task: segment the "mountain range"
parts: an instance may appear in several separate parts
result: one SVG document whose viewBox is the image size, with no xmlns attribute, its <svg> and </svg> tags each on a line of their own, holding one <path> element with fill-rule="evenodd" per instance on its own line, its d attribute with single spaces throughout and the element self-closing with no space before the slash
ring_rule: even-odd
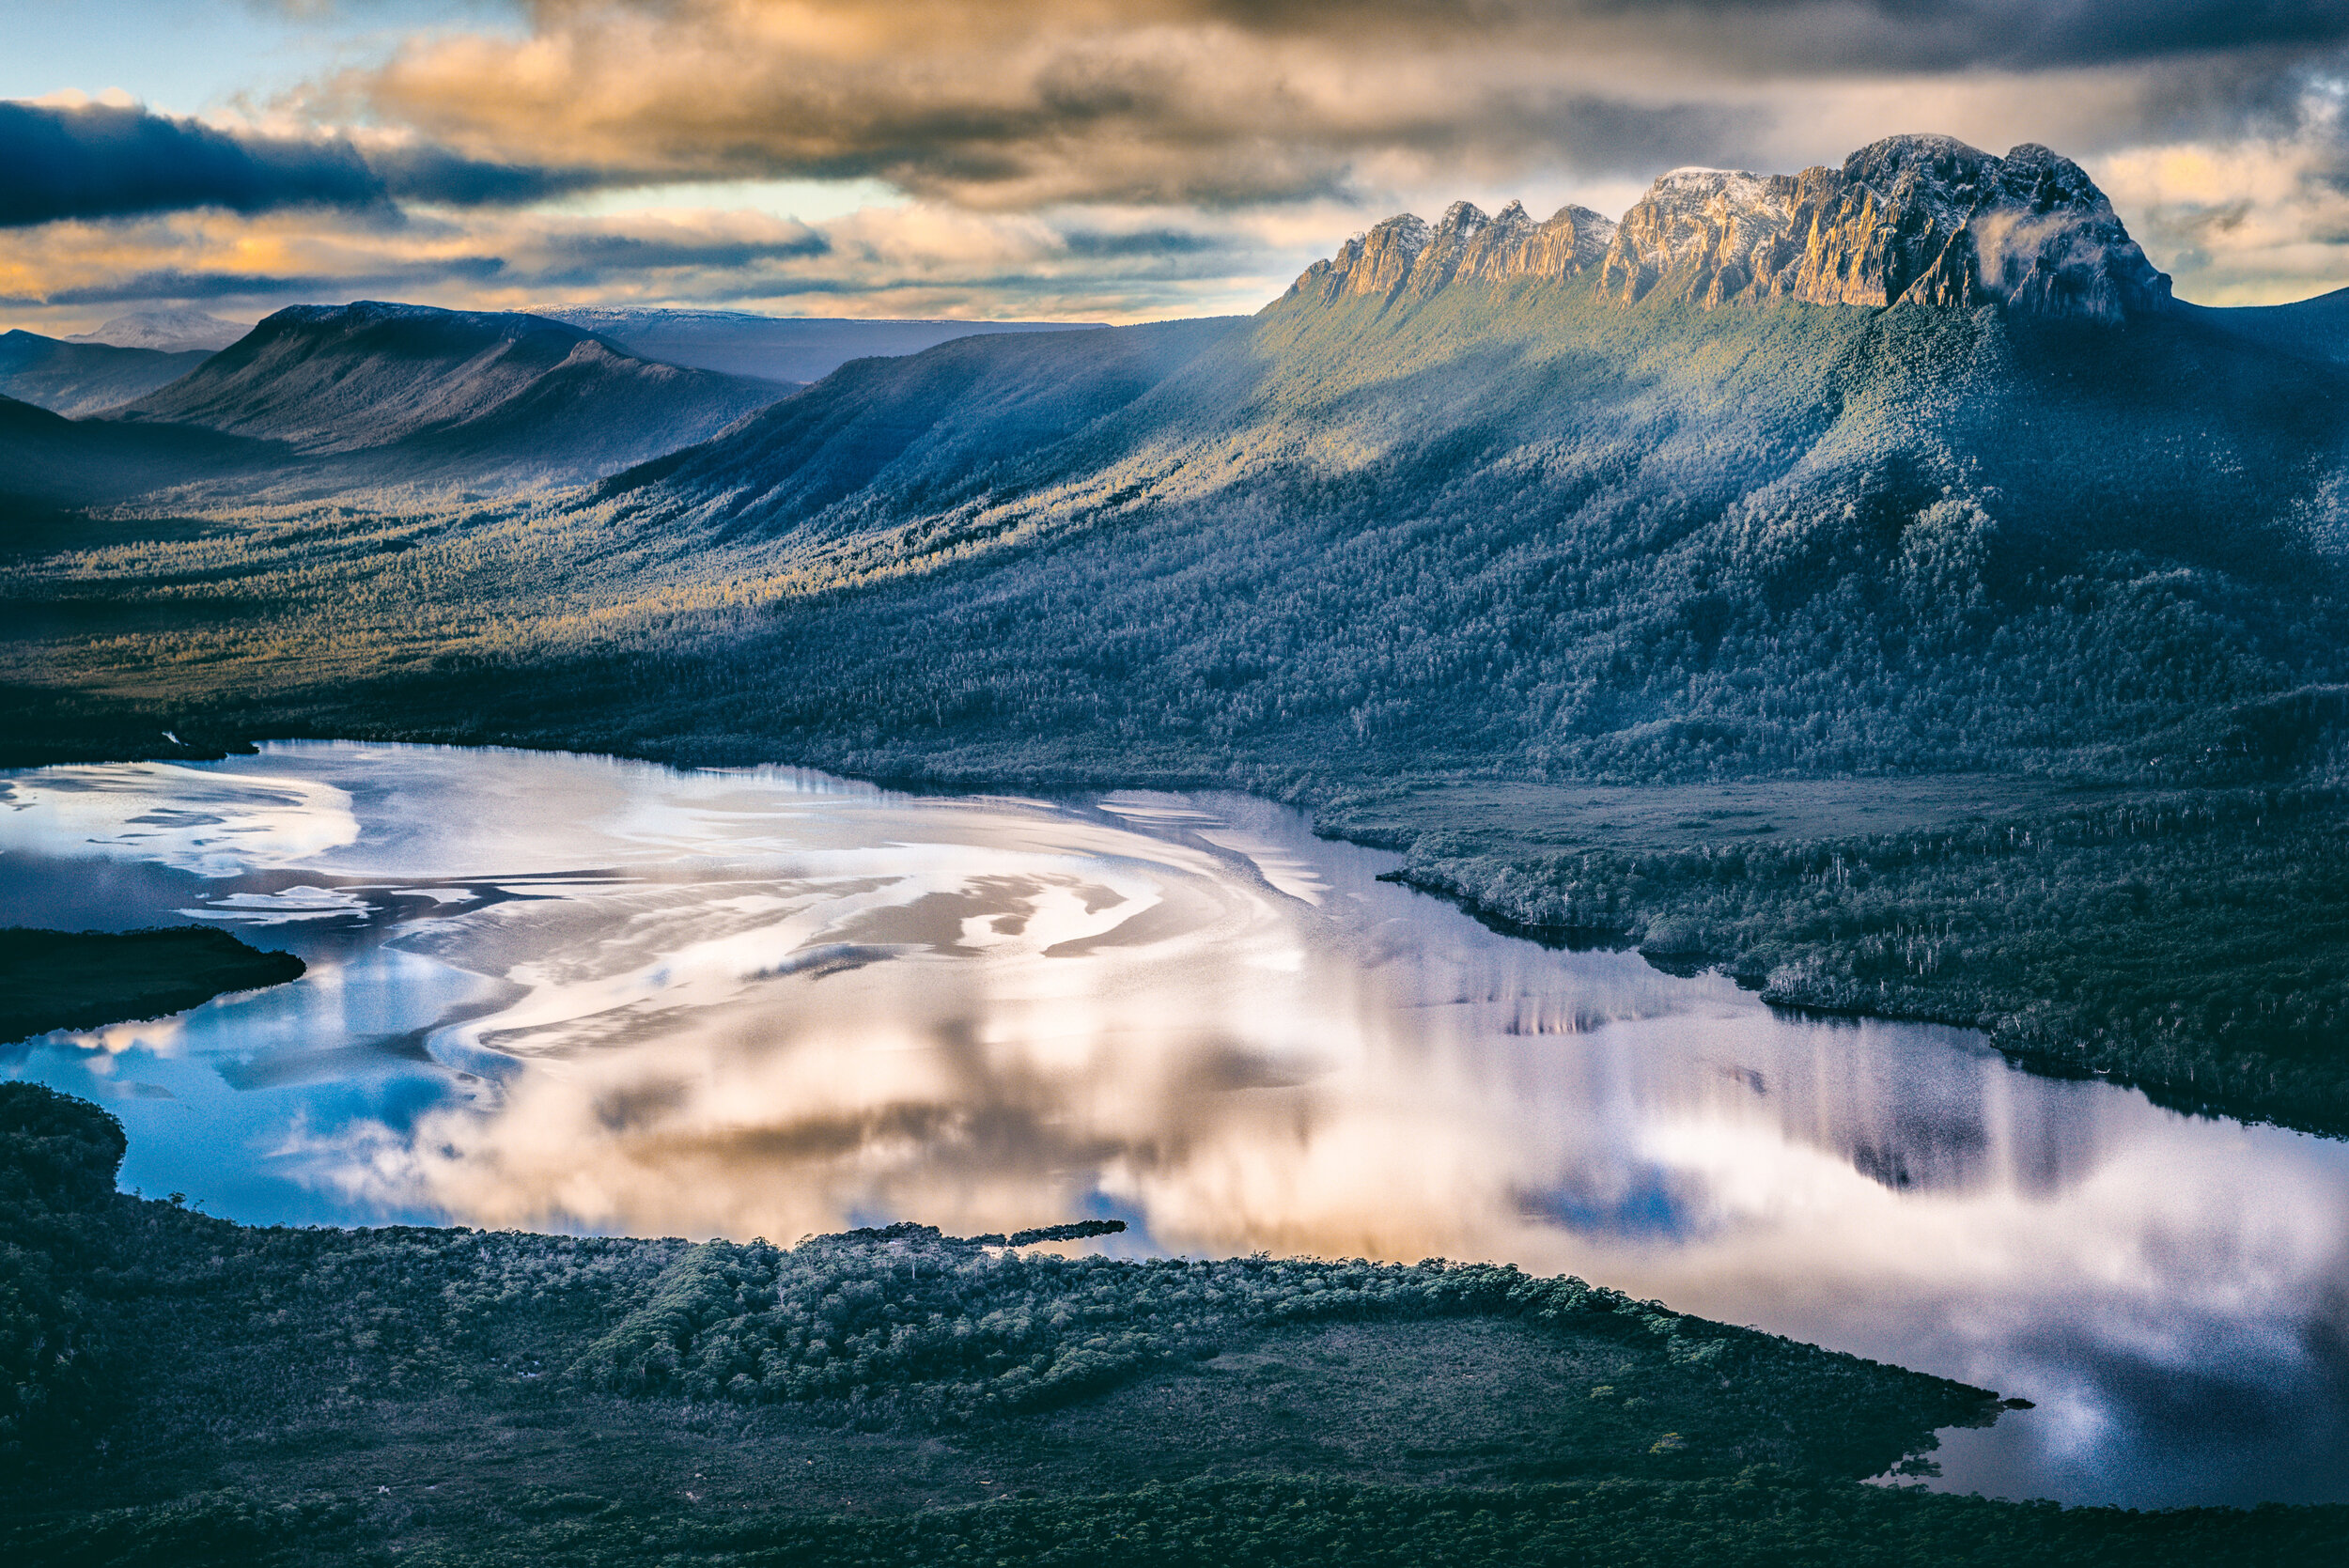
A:
<svg viewBox="0 0 2349 1568">
<path fill-rule="evenodd" d="M 185 752 L 247 736 L 303 734 L 547 746 L 702 763 L 791 762 L 869 778 L 1018 788 L 1236 785 L 1315 804 L 1326 824 L 1407 853 L 1403 874 L 1502 919 L 1723 964 L 1779 1001 L 1981 1025 L 2018 1057 L 2148 1084 L 2175 1102 L 2349 1127 L 2349 877 L 2338 786 L 2349 774 L 2349 307 L 2340 296 L 2240 312 L 2181 303 L 2077 166 L 2029 146 L 1999 157 L 1920 136 L 1791 177 L 1676 170 L 1616 223 L 1583 209 L 1394 218 L 1347 241 L 1252 317 L 957 338 L 904 357 L 854 359 L 803 390 L 652 363 L 572 324 L 376 305 L 286 311 L 179 380 L 99 420 L 0 404 L 0 487 L 52 508 L 1 533 L 0 731 L 11 760 Z M 1894 828 L 1864 802 L 1822 842 L 1765 841 L 1724 790 L 1924 775 L 1999 775 L 2017 815 Z M 1622 826 L 1681 808 L 1558 800 L 1634 784 L 1689 809 L 1649 835 Z"/>
<path fill-rule="evenodd" d="M 617 307 L 548 307 L 535 313 L 594 333 L 648 359 L 793 385 L 817 381 L 854 358 L 905 356 L 957 338 L 996 334 L 1067 331 L 1101 323 L 800 318 L 773 318 L 739 312 Z"/>
<path fill-rule="evenodd" d="M 728 313 L 612 310 L 566 313 L 621 335 L 550 317 L 363 303 L 282 310 L 219 349 L 170 351 L 96 341 L 104 334 L 176 341 L 233 325 L 188 311 L 117 320 L 89 338 L 55 339 L 18 330 L 0 335 L 0 396 L 82 421 L 101 419 L 132 430 L 72 433 L 18 414 L 0 424 L 0 492 L 54 503 L 112 503 L 144 491 L 171 490 L 175 506 L 265 494 L 289 497 L 429 485 L 486 494 L 518 486 L 586 481 L 710 436 L 745 415 L 853 358 L 909 353 L 956 337 L 1008 331 L 1066 331 L 1066 324 L 794 320 Z"/>
<path fill-rule="evenodd" d="M 515 475 L 575 480 L 711 435 L 779 395 L 771 384 L 646 361 L 580 329 L 525 315 L 459 312 L 366 302 L 345 306 L 298 306 L 278 312 L 185 377 L 107 415 L 119 423 L 189 427 L 283 443 L 308 458 L 379 455 L 375 463 L 331 465 L 336 477 L 375 472 L 389 479 L 428 471 L 460 476 L 469 483 Z"/>
<path fill-rule="evenodd" d="M 0 334 L 0 395 L 71 417 L 83 417 L 128 403 L 187 374 L 210 356 L 208 350 L 167 351 L 52 338 L 20 330 Z"/>
<path fill-rule="evenodd" d="M 521 555 L 497 580 L 521 627 L 537 597 L 602 603 L 610 626 L 636 625 L 631 604 L 766 606 L 695 654 L 696 729 L 893 769 L 971 748 L 1117 759 L 1152 747 L 1196 773 L 1297 758 L 1378 771 L 1392 758 L 1640 776 L 1792 768 L 1999 767 L 2172 770 L 2245 747 L 2271 711 L 2330 712 L 2311 692 L 2337 679 L 2349 380 L 2330 361 L 2339 301 L 2232 313 L 2182 305 L 2078 165 L 2033 145 L 1996 157 L 1942 137 L 1896 137 L 1791 177 L 1684 169 L 1666 175 L 1618 222 L 1576 206 L 1537 223 L 1518 207 L 1392 219 L 1346 242 L 1252 318 L 964 336 L 905 357 L 851 361 L 805 391 L 653 364 L 575 324 L 372 304 L 283 311 L 193 374 L 107 416 L 115 424 L 273 442 L 335 481 L 390 472 L 604 478 L 546 515 L 571 543 Z"/>
<path fill-rule="evenodd" d="M 813 741 L 858 715 L 897 768 L 987 732 L 1059 735 L 1083 750 L 1162 745 L 1226 766 L 1251 756 L 1413 757 L 1637 775 L 1786 768 L 2171 768 L 2244 744 L 2235 715 L 2336 679 L 2349 384 L 2326 358 L 2337 301 L 2238 314 L 2181 306 L 2082 171 L 2039 147 L 1995 157 L 1923 136 L 1895 139 L 1796 177 L 1672 173 L 1617 224 L 1573 207 L 1544 222 L 1456 205 L 1435 225 L 1404 216 L 1354 238 L 1254 318 L 951 343 L 909 359 L 854 365 L 723 436 L 607 480 L 590 503 L 617 529 L 698 542 L 703 567 L 791 582 L 737 668 L 762 672 L 727 725 Z M 941 681 L 961 693 L 949 722 L 931 697 Z"/>
</svg>

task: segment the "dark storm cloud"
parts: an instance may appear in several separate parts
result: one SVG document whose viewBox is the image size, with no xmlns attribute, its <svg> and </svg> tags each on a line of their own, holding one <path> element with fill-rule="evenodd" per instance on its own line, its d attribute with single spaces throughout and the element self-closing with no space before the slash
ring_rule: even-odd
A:
<svg viewBox="0 0 2349 1568">
<path fill-rule="evenodd" d="M 394 199 L 469 207 L 521 205 L 628 181 L 624 172 L 549 167 L 468 159 L 438 147 L 416 145 L 369 149 L 366 163 L 381 181 L 385 194 Z"/>
<path fill-rule="evenodd" d="M 1124 233 L 1075 231 L 1063 236 L 1063 242 L 1069 255 L 1086 257 L 1175 256 L 1208 253 L 1223 248 L 1223 242 L 1214 238 L 1179 230 L 1162 228 L 1145 231 Z"/>
<path fill-rule="evenodd" d="M 372 208 L 402 200 L 469 206 L 521 204 L 608 182 L 609 175 L 470 159 L 429 145 L 401 145 L 364 152 L 346 137 L 294 138 L 234 132 L 134 107 L 99 104 L 63 106 L 0 101 L 0 226 L 21 226 L 69 219 L 105 219 L 198 209 L 222 209 L 249 214 L 293 207 Z"/>
<path fill-rule="evenodd" d="M 1852 7 L 1802 4 L 1708 6 L 1725 23 L 1757 30 L 1775 17 L 1798 22 L 1803 41 L 1834 54 L 1846 66 L 1883 70 L 2037 69 L 2126 64 L 2189 54 L 2292 51 L 2349 41 L 2349 0 L 2283 3 L 2272 0 L 1873 0 Z M 1838 26 L 1838 12 L 1859 12 L 1857 23 Z"/>
<path fill-rule="evenodd" d="M 1172 0 L 1145 2 L 1128 14 L 1194 16 L 1267 37 L 1314 38 L 1349 33 L 1369 42 L 1391 43 L 1399 34 L 1426 39 L 1480 31 L 1555 43 L 1570 39 L 1592 45 L 1633 28 L 1652 32 L 1693 52 L 1753 63 L 1798 59 L 1871 69 L 1958 69 L 1987 65 L 2079 66 L 2140 61 L 2180 54 L 2301 48 L 2349 41 L 2349 0 Z"/>
<path fill-rule="evenodd" d="M 155 269 L 82 287 L 59 288 L 40 296 L 0 303 L 69 306 L 159 301 L 195 302 L 288 295 L 310 298 L 347 298 L 372 288 L 412 289 L 447 283 L 482 284 L 495 280 L 506 268 L 506 260 L 491 256 L 413 262 L 376 272 L 343 274 L 259 273 Z"/>
<path fill-rule="evenodd" d="M 672 237 L 602 233 L 551 234 L 538 241 L 538 249 L 550 261 L 594 273 L 634 272 L 651 268 L 739 268 L 777 259 L 820 256 L 832 250 L 830 240 L 814 228 L 802 228 L 801 232 L 782 240 L 744 240 L 694 236 Z"/>
<path fill-rule="evenodd" d="M 360 206 L 383 199 L 382 183 L 346 141 L 304 142 L 237 137 L 193 121 L 155 116 L 137 108 L 100 105 L 55 107 L 0 101 L 0 225 L 15 226 L 70 218 L 117 217 L 199 207 L 217 207 L 248 213 L 298 205 Z"/>
</svg>

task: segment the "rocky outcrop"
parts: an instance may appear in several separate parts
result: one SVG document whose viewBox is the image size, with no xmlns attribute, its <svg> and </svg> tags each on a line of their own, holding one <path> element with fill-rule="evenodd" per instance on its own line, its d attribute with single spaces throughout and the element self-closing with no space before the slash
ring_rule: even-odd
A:
<svg viewBox="0 0 2349 1568">
<path fill-rule="evenodd" d="M 1496 282 L 1595 272 L 1596 287 L 1629 303 L 1656 294 L 1709 307 L 1781 300 L 1878 307 L 1903 303 L 1971 308 L 1988 304 L 2036 316 L 2111 321 L 2170 304 L 2170 279 L 2154 268 L 2092 180 L 2075 163 L 2030 143 L 1999 158 L 1945 136 L 1891 137 L 1853 153 L 1841 167 L 1817 166 L 1794 176 L 1683 168 L 1663 176 L 1617 225 L 1573 206 L 1537 226 L 1514 203 L 1494 218 L 1457 203 L 1433 229 L 1413 216 L 1388 220 L 1306 272 L 1290 292 L 1328 300 L 1368 295 L 1393 299 L 1468 277 Z"/>
<path fill-rule="evenodd" d="M 1520 278 L 1563 278 L 1596 266 L 1616 231 L 1613 223 L 1589 209 L 1570 205 L 1538 224 L 1515 201 L 1491 217 L 1468 202 L 1454 203 L 1435 227 L 1409 214 L 1388 220 L 1347 241 L 1332 259 L 1314 263 L 1292 286 L 1288 296 L 1331 301 L 1352 297 L 1392 298 L 1429 293 L 1458 278 L 1499 282 Z"/>
<path fill-rule="evenodd" d="M 1664 175 L 1623 219 L 1599 267 L 1599 287 L 1635 301 L 1669 281 L 1675 295 L 1711 304 L 1744 296 L 1769 275 L 1782 251 L 1785 232 L 1798 187 L 1797 179 L 1781 176 L 1759 177 L 1743 172 L 1683 169 Z"/>
</svg>

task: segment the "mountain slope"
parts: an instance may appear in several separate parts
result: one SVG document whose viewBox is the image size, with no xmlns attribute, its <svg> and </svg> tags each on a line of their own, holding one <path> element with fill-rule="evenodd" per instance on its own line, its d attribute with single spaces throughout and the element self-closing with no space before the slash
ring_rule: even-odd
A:
<svg viewBox="0 0 2349 1568">
<path fill-rule="evenodd" d="M 2216 330 L 2285 356 L 2338 364 L 2349 364 L 2349 287 L 2305 300 L 2279 305 L 2216 308 L 2183 304 L 2177 308 Z"/>
<path fill-rule="evenodd" d="M 210 357 L 208 350 L 172 352 L 57 340 L 16 329 L 0 334 L 0 395 L 77 418 L 127 403 L 180 378 Z"/>
<path fill-rule="evenodd" d="M 101 421 L 72 420 L 17 399 L 0 397 L 0 511 L 8 510 L 8 504 L 32 502 L 50 507 L 112 503 L 192 482 L 263 472 L 283 464 L 290 455 L 277 444 L 177 426 L 126 427 Z"/>
<path fill-rule="evenodd" d="M 997 334 L 1082 330 L 1101 323 L 957 321 L 938 319 L 861 319 L 817 318 L 773 318 L 738 312 L 608 307 L 555 307 L 537 314 L 588 331 L 647 359 L 794 385 L 816 382 L 854 358 L 908 355 L 959 337 Z"/>
<path fill-rule="evenodd" d="M 471 479 L 521 474 L 567 480 L 608 472 L 708 436 L 780 395 L 771 384 L 645 361 L 574 327 L 523 315 L 459 312 L 366 302 L 346 306 L 300 306 L 278 312 L 183 380 L 111 414 L 127 423 L 173 423 L 281 442 L 308 458 L 374 454 L 386 478 L 440 471 Z M 341 477 L 369 471 L 367 465 L 343 463 L 328 471 Z"/>
<path fill-rule="evenodd" d="M 1349 243 L 1252 320 L 1178 340 L 1168 327 L 969 343 L 851 368 L 722 438 L 610 481 L 599 505 L 645 536 L 700 539 L 707 571 L 760 571 L 791 585 L 739 666 L 759 674 L 732 723 L 807 738 L 851 722 L 914 755 L 999 731 L 1111 750 L 1164 738 L 1159 713 L 1216 757 L 1314 753 L 1635 774 L 1892 767 L 2177 768 L 2229 747 L 2227 714 L 2337 677 L 2349 380 L 2332 366 L 2281 356 L 2178 307 L 2077 167 L 2029 147 L 2000 160 L 1921 137 L 1792 181 L 1722 176 L 1679 228 L 1657 214 L 1684 201 L 1691 176 L 1669 175 L 1621 226 L 1571 209 L 1546 224 L 1457 207 L 1437 226 L 1397 219 Z M 1750 235 L 1755 212 L 1813 215 L 1777 270 L 1723 259 L 1780 255 Z M 1891 305 L 1800 298 L 1803 278 L 1863 283 Z M 1626 254 L 1653 276 L 1623 287 Z"/>
<path fill-rule="evenodd" d="M 824 518 L 830 531 L 937 517 L 1028 483 L 1044 452 L 1057 452 L 1112 411 L 1122 409 L 1247 328 L 1246 318 L 1213 318 L 1078 333 L 966 338 L 901 360 L 871 359 L 851 363 L 807 392 L 770 408 L 718 442 L 671 454 L 607 482 L 608 495 L 655 490 L 659 505 L 686 505 L 735 533 L 747 528 L 769 536 Z M 1064 455 L 1052 461 L 1081 467 L 1084 458 Z"/>
</svg>

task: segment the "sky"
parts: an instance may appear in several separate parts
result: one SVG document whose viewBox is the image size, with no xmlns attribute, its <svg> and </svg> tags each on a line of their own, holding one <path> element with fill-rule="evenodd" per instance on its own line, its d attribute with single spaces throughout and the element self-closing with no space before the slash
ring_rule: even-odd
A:
<svg viewBox="0 0 2349 1568">
<path fill-rule="evenodd" d="M 244 320 L 288 303 L 379 298 L 476 308 L 635 303 L 797 315 L 1126 321 L 1254 310 L 1350 234 L 1406 210 L 1432 218 L 1454 200 L 1622 212 L 1658 173 L 1687 164 L 1792 172 L 1906 131 L 1949 133 L 1993 151 L 2038 141 L 2080 162 L 2182 297 L 2212 304 L 2279 303 L 2349 285 L 2349 0 L 8 0 L 0 6 L 0 325 L 70 333 L 134 309 L 189 305 Z"/>
</svg>

